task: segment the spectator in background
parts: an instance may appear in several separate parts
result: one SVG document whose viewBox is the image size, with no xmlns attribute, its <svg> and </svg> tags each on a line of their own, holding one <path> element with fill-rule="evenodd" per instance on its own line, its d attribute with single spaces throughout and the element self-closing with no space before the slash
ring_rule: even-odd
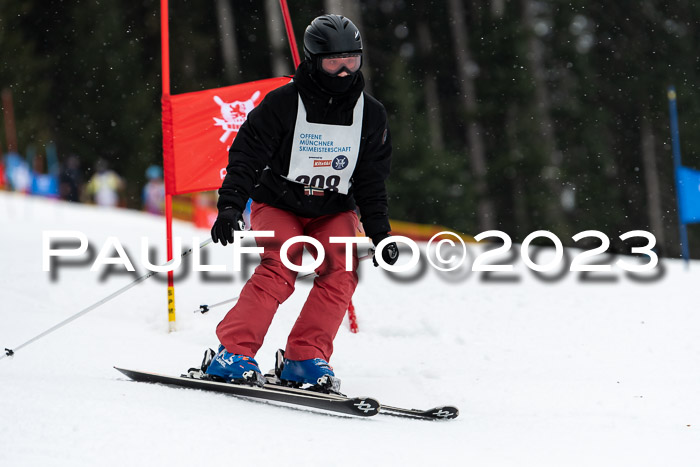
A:
<svg viewBox="0 0 700 467">
<path fill-rule="evenodd" d="M 80 161 L 77 155 L 71 154 L 67 159 L 64 168 L 60 171 L 59 180 L 59 191 L 61 199 L 71 202 L 79 202 L 81 197 L 80 188 L 82 185 L 82 173 L 80 169 Z"/>
<path fill-rule="evenodd" d="M 53 157 L 49 156 L 47 147 L 47 155 L 41 154 L 32 155 L 32 175 L 30 191 L 32 195 L 54 198 L 59 198 L 59 181 L 58 174 L 59 170 L 57 160 L 54 153 Z"/>
<path fill-rule="evenodd" d="M 125 206 L 124 199 L 125 184 L 122 178 L 108 167 L 107 161 L 100 159 L 96 165 L 96 172 L 87 183 L 83 194 L 85 202 L 93 202 L 99 206 L 108 207 Z"/>
<path fill-rule="evenodd" d="M 165 198 L 165 187 L 163 179 L 163 172 L 160 166 L 152 165 L 147 168 L 145 175 L 148 181 L 143 189 L 142 195 L 142 199 L 144 210 L 150 213 L 162 215 L 163 214 Z"/>
<path fill-rule="evenodd" d="M 5 162 L 5 167 L 6 177 L 9 187 L 14 191 L 24 193 L 29 193 L 32 181 L 32 175 L 30 167 L 26 160 L 16 152 L 11 152 L 6 155 Z"/>
</svg>

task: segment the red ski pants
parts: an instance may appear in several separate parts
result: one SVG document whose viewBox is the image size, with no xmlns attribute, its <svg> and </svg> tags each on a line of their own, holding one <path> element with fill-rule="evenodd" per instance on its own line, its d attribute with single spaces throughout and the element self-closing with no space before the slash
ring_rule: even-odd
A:
<svg viewBox="0 0 700 467">
<path fill-rule="evenodd" d="M 318 275 L 287 341 L 285 357 L 294 360 L 322 358 L 328 361 L 333 351 L 333 341 L 341 324 L 358 281 L 356 271 L 358 263 L 356 245 L 353 245 L 353 262 L 352 271 L 345 271 L 345 244 L 330 244 L 329 237 L 354 237 L 358 228 L 358 218 L 353 210 L 314 218 L 304 218 L 266 204 L 253 202 L 252 206 L 251 225 L 253 230 L 274 231 L 275 237 L 256 237 L 257 247 L 262 247 L 261 262 L 243 288 L 236 304 L 218 325 L 216 330 L 219 340 L 229 352 L 254 357 L 261 346 L 278 306 L 291 296 L 294 290 L 297 273 L 284 266 L 280 258 L 281 245 L 290 238 L 302 235 L 310 236 L 318 240 L 324 248 L 325 260 L 315 271 Z M 287 257 L 293 264 L 301 265 L 304 243 L 296 243 L 287 251 Z M 307 244 L 311 254 L 316 257 L 315 247 Z"/>
</svg>

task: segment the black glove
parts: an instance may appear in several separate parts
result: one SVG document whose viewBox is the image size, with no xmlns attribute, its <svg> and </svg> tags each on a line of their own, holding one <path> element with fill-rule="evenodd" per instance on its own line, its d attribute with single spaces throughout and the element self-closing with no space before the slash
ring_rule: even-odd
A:
<svg viewBox="0 0 700 467">
<path fill-rule="evenodd" d="M 216 220 L 211 230 L 211 235 L 212 239 L 216 244 L 220 241 L 223 246 L 225 246 L 229 243 L 233 243 L 233 231 L 236 230 L 240 231 L 245 229 L 245 224 L 240 211 L 232 207 L 227 207 L 222 210 L 220 210 Z"/>
<path fill-rule="evenodd" d="M 388 265 L 393 265 L 397 262 L 399 255 L 398 245 L 394 242 L 386 244 L 382 252 L 382 258 Z M 376 246 L 384 239 L 391 236 L 387 233 L 382 233 L 384 234 L 379 234 L 372 237 L 372 243 Z M 376 255 L 376 251 L 373 257 L 373 262 L 375 267 L 378 267 L 379 265 L 375 257 Z"/>
</svg>

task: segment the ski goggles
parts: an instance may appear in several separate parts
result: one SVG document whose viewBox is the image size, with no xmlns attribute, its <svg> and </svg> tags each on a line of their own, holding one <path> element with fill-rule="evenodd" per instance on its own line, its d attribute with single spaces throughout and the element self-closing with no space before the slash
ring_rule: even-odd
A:
<svg viewBox="0 0 700 467">
<path fill-rule="evenodd" d="M 320 66 L 321 70 L 330 75 L 334 76 L 340 73 L 344 68 L 350 73 L 355 73 L 360 69 L 362 62 L 362 53 L 345 53 L 343 54 L 325 56 L 320 59 Z"/>
</svg>

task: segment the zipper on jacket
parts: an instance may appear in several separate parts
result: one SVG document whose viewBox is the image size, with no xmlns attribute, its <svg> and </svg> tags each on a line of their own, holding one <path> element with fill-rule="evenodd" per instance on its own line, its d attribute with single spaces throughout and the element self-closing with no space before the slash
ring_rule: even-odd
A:
<svg viewBox="0 0 700 467">
<path fill-rule="evenodd" d="M 324 119 L 325 121 L 327 117 L 332 105 L 333 101 L 333 97 L 331 96 L 324 111 Z"/>
</svg>

